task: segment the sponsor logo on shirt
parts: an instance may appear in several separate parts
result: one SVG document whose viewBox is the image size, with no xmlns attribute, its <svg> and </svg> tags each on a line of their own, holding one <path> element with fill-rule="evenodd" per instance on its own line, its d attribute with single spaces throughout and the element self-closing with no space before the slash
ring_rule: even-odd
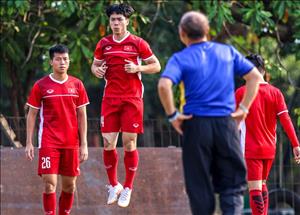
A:
<svg viewBox="0 0 300 215">
<path fill-rule="evenodd" d="M 132 51 L 133 49 L 133 47 L 131 46 L 126 45 L 125 47 L 124 45 L 124 50 L 127 51 Z"/>
<path fill-rule="evenodd" d="M 138 123 L 134 123 L 133 126 L 134 128 L 138 128 L 139 126 L 139 124 Z"/>
<path fill-rule="evenodd" d="M 106 50 L 109 50 L 113 47 L 110 46 L 105 47 Z"/>
<path fill-rule="evenodd" d="M 74 94 L 76 92 L 75 88 L 68 88 L 68 93 Z"/>
<path fill-rule="evenodd" d="M 46 91 L 48 94 L 51 94 L 55 91 L 53 89 L 49 89 Z"/>
</svg>

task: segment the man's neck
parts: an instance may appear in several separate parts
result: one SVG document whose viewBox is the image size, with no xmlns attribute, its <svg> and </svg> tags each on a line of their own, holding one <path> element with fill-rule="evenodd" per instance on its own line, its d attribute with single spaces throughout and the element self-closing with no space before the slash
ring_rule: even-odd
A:
<svg viewBox="0 0 300 215">
<path fill-rule="evenodd" d="M 67 73 L 60 73 L 62 74 L 53 72 L 51 75 L 52 78 L 58 81 L 62 81 L 66 80 L 68 76 Z"/>
<path fill-rule="evenodd" d="M 194 39 L 196 40 L 190 39 L 188 40 L 186 45 L 189 46 L 193 44 L 204 42 L 208 41 L 206 36 L 202 37 L 204 38 L 198 39 Z"/>
<path fill-rule="evenodd" d="M 126 31 L 122 34 L 113 34 L 114 40 L 120 41 L 126 37 L 129 33 L 130 32 Z"/>
</svg>

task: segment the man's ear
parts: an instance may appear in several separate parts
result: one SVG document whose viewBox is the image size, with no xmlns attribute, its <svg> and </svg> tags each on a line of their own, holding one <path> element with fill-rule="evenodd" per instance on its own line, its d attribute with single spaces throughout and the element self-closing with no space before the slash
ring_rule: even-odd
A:
<svg viewBox="0 0 300 215">
<path fill-rule="evenodd" d="M 186 38 L 187 36 L 185 32 L 183 31 L 181 27 L 178 28 L 179 34 L 179 36 L 182 43 L 186 44 Z"/>
</svg>

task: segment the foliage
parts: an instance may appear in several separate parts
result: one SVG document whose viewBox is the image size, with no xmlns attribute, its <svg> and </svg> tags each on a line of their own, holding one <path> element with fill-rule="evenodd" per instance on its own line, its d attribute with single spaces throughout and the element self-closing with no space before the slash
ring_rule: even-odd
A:
<svg viewBox="0 0 300 215">
<path fill-rule="evenodd" d="M 295 108 L 294 111 L 297 117 L 297 126 L 300 127 L 300 108 Z"/>
<path fill-rule="evenodd" d="M 0 27 L 1 39 L 1 90 L 2 94 L 0 104 L 1 110 L 7 115 L 24 116 L 24 105 L 28 93 L 34 81 L 50 71 L 47 52 L 50 46 L 56 43 L 64 43 L 70 48 L 71 58 L 71 64 L 70 73 L 83 80 L 88 91 L 92 103 L 88 110 L 89 116 L 98 116 L 99 103 L 104 83 L 91 75 L 90 68 L 93 58 L 93 51 L 99 39 L 110 32 L 105 11 L 106 6 L 115 2 L 124 2 L 111 0 L 95 1 L 71 0 L 66 1 L 56 0 L 7 0 L 0 3 L 0 9 L 1 23 Z M 252 52 L 261 53 L 267 61 L 267 68 L 271 74 L 273 83 L 284 91 L 292 109 L 300 106 L 299 102 L 299 87 L 300 77 L 298 72 L 300 55 L 300 1 L 256 1 L 250 0 L 240 1 L 230 0 L 226 1 L 214 0 L 209 1 L 187 0 L 182 1 L 152 0 L 144 0 L 142 1 L 123 1 L 130 3 L 137 11 L 130 20 L 129 30 L 133 33 L 141 36 L 149 42 L 154 52 L 158 57 L 163 67 L 171 54 L 183 48 L 178 38 L 177 27 L 181 15 L 188 10 L 200 10 L 207 14 L 211 25 L 210 36 L 212 40 L 234 44 L 244 55 Z M 160 74 L 143 76 L 145 88 L 145 118 L 151 118 L 165 117 L 157 96 L 156 85 Z"/>
</svg>

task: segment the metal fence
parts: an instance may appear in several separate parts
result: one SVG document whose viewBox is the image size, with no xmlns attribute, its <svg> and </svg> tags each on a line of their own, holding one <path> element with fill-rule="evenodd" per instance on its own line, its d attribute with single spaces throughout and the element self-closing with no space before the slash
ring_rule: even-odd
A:
<svg viewBox="0 0 300 215">
<path fill-rule="evenodd" d="M 179 147 L 181 141 L 180 136 L 165 119 L 150 119 L 144 121 L 144 133 L 138 136 L 138 147 Z M 1 116 L 1 145 L 8 146 L 13 146 L 13 144 L 10 140 L 18 142 L 25 147 L 26 137 L 26 121 L 24 117 L 7 117 Z M 100 126 L 100 118 L 88 118 L 88 141 L 89 147 L 99 147 L 103 146 L 103 142 L 101 137 Z M 38 120 L 37 120 L 35 132 L 34 144 L 37 145 Z M 120 137 L 118 141 L 118 146 L 122 146 Z"/>
<path fill-rule="evenodd" d="M 291 148 L 285 143 L 285 139 L 281 129 L 278 135 L 278 142 L 277 153 L 275 161 L 269 176 L 268 184 L 270 196 L 270 209 L 269 214 L 300 215 L 300 168 L 293 162 L 291 154 Z M 165 119 L 150 119 L 144 121 L 144 134 L 138 136 L 138 147 L 181 147 L 181 139 L 180 137 Z M 15 117 L 6 117 L 0 116 L 1 122 L 1 146 L 24 146 L 26 139 L 26 121 L 24 117 L 17 118 Z M 103 143 L 100 131 L 100 123 L 99 118 L 88 118 L 88 141 L 89 147 L 102 147 Z M 245 205 L 244 214 L 251 214 L 251 210 L 249 208 L 248 195 L 245 195 Z M 35 143 L 33 144 L 37 145 L 37 129 L 35 129 Z M 118 146 L 121 146 L 121 139 L 119 137 Z M 38 127 L 38 122 L 35 126 Z"/>
</svg>

